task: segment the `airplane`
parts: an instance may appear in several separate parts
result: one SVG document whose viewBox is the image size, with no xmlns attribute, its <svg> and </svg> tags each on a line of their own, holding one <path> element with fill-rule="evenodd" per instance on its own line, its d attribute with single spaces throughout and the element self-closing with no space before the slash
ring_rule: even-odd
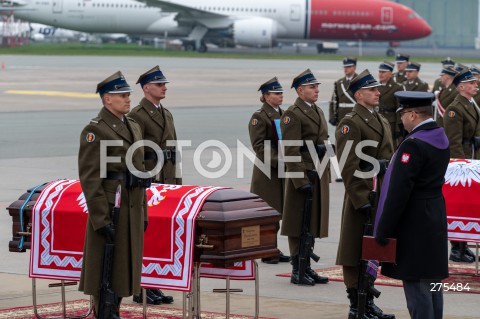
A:
<svg viewBox="0 0 480 319">
<path fill-rule="evenodd" d="M 125 33 L 131 35 L 164 35 L 181 37 L 186 50 L 206 51 L 205 41 L 210 38 L 223 37 L 232 38 L 236 44 L 257 47 L 271 47 L 278 38 L 289 39 L 323 39 L 377 41 L 387 41 L 393 46 L 395 42 L 422 38 L 431 34 L 432 30 L 428 23 L 414 11 L 404 5 L 386 0 L 283 0 L 249 0 L 237 1 L 215 0 L 44 0 L 5 0 L 0 8 L 0 12 L 14 12 L 16 17 L 29 21 L 85 32 L 110 33 Z"/>
</svg>

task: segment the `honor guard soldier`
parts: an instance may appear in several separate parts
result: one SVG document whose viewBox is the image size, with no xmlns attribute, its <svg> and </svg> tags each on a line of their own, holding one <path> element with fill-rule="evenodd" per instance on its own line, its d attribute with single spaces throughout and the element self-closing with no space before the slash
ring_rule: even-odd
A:
<svg viewBox="0 0 480 319">
<path fill-rule="evenodd" d="M 418 76 L 421 67 L 421 63 L 411 62 L 407 67 L 405 70 L 407 80 L 403 82 L 403 86 L 404 86 L 406 91 L 420 91 L 425 92 L 429 91 L 429 84 L 421 80 Z"/>
<path fill-rule="evenodd" d="M 388 161 L 393 153 L 393 144 L 389 121 L 381 115 L 374 111 L 374 107 L 378 105 L 380 93 L 377 87 L 381 86 L 368 71 L 366 69 L 351 81 L 349 88 L 356 101 L 353 111 L 345 116 L 338 126 L 335 133 L 338 157 L 344 158 L 343 152 L 348 151 L 344 167 L 341 173 L 345 187 L 340 238 L 336 263 L 343 266 L 343 274 L 348 296 L 350 302 L 349 319 L 358 318 L 358 297 L 359 277 L 362 270 L 361 261 L 362 240 L 364 233 L 364 226 L 369 220 L 373 220 L 372 214 L 376 208 L 377 199 L 370 198 L 370 194 L 373 188 L 373 176 L 377 174 L 378 185 L 381 185 Z M 372 318 L 393 319 L 394 315 L 386 314 L 374 303 L 372 294 L 368 291 L 366 306 L 366 314 L 362 319 Z M 376 141 L 376 147 L 362 147 L 362 153 L 375 160 L 380 167 L 380 171 L 374 171 L 374 163 L 361 159 L 355 152 L 358 143 Z M 346 148 L 347 144 L 352 148 Z"/>
<path fill-rule="evenodd" d="M 457 88 L 453 85 L 453 80 L 457 72 L 453 67 L 449 65 L 443 68 L 440 74 L 441 84 L 440 91 L 433 91 L 436 98 L 435 102 L 433 104 L 435 108 L 434 113 L 434 118 L 439 126 L 443 128 L 443 118 L 446 107 L 452 103 L 455 98 L 458 94 Z"/>
<path fill-rule="evenodd" d="M 397 100 L 393 94 L 396 92 L 405 90 L 403 86 L 393 81 L 392 74 L 394 68 L 394 64 L 385 60 L 379 67 L 378 72 L 379 81 L 382 85 L 377 87 L 380 93 L 378 109 L 378 113 L 383 115 L 387 119 L 390 124 L 390 130 L 392 134 L 392 138 L 395 148 L 401 140 L 403 136 L 403 125 L 400 125 L 401 123 L 399 116 L 396 112 L 397 106 Z"/>
<path fill-rule="evenodd" d="M 106 307 L 106 303 L 100 304 L 100 292 L 105 244 L 113 241 L 114 245 L 110 285 L 111 289 L 118 297 L 116 304 L 117 308 L 111 318 L 119 318 L 120 299 L 140 292 L 144 236 L 144 230 L 147 220 L 145 187 L 149 187 L 149 180 L 139 178 L 127 168 L 127 151 L 132 144 L 142 139 L 141 129 L 135 121 L 125 116 L 130 111 L 130 95 L 131 89 L 121 72 L 117 72 L 97 85 L 97 90 L 104 105 L 97 117 L 91 120 L 81 133 L 78 159 L 79 177 L 88 209 L 88 217 L 79 290 L 93 296 L 95 317 L 99 316 L 99 307 Z M 144 158 L 143 150 L 137 149 L 130 160 L 137 171 L 144 171 Z M 122 161 L 105 163 L 106 158 L 101 158 L 103 141 L 121 141 L 121 146 L 110 146 L 105 150 L 109 158 L 120 158 Z M 121 185 L 121 197 L 119 217 L 115 224 L 111 214 L 114 206 L 116 189 Z M 102 171 L 106 164 L 106 173 Z"/>
<path fill-rule="evenodd" d="M 166 95 L 168 81 L 157 65 L 140 76 L 137 83 L 141 85 L 144 94 L 144 98 L 140 102 L 129 114 L 141 127 L 143 139 L 153 142 L 161 148 L 163 159 L 158 159 L 155 150 L 145 147 L 145 166 L 148 172 L 154 170 L 159 160 L 164 163 L 161 169 L 153 178 L 153 182 L 164 184 L 182 184 L 181 177 L 177 176 L 176 167 L 180 156 L 177 156 L 174 144 L 177 139 L 172 115 L 160 102 Z M 173 297 L 165 295 L 161 290 L 155 289 L 146 289 L 147 301 L 150 304 L 173 303 Z M 134 302 L 142 303 L 142 295 L 134 295 Z"/>
<path fill-rule="evenodd" d="M 409 63 L 410 56 L 406 54 L 400 53 L 396 56 L 397 73 L 396 71 L 393 75 L 393 79 L 395 83 L 396 82 L 400 84 L 404 84 L 402 83 L 407 80 L 405 73 L 406 68 Z"/>
<path fill-rule="evenodd" d="M 299 262 L 300 238 L 302 231 L 302 215 L 307 198 L 312 198 L 311 213 L 309 224 L 310 234 L 315 238 L 328 237 L 329 207 L 329 193 L 330 173 L 329 166 L 322 172 L 316 171 L 312 157 L 305 142 L 312 143 L 319 156 L 320 162 L 325 154 L 325 143 L 328 139 L 327 123 L 323 112 L 315 103 L 318 98 L 319 91 L 318 87 L 320 83 L 308 68 L 294 79 L 292 85 L 298 96 L 294 104 L 285 111 L 281 119 L 281 127 L 282 141 L 294 141 L 299 142 L 300 146 L 285 146 L 283 155 L 291 157 L 295 156 L 300 158 L 300 162 L 286 162 L 286 173 L 295 175 L 290 177 L 287 174 L 283 219 L 281 227 L 281 234 L 288 237 L 292 267 L 291 283 L 306 285 L 323 284 L 328 282 L 328 278 L 319 275 L 310 267 L 310 258 L 307 259 L 307 267 L 303 283 L 299 277 Z"/>
<path fill-rule="evenodd" d="M 264 163 L 270 165 L 269 177 L 255 164 L 253 170 L 250 192 L 258 195 L 270 206 L 282 214 L 283 212 L 284 190 L 285 179 L 278 176 L 279 169 L 284 173 L 284 161 L 279 157 L 278 148 L 279 136 L 278 131 L 280 128 L 280 118 L 283 112 L 280 106 L 283 101 L 283 93 L 284 91 L 276 76 L 260 86 L 261 95 L 260 100 L 263 104 L 261 108 L 254 113 L 251 118 L 248 126 L 250 139 L 254 151 L 257 159 L 263 163 L 266 159 L 264 157 L 265 146 L 270 148 L 270 163 Z M 280 257 L 262 258 L 262 262 L 270 264 L 276 264 L 279 262 L 289 262 L 291 258 L 280 252 Z"/>
<path fill-rule="evenodd" d="M 440 74 L 440 77 L 435 80 L 433 85 L 432 92 L 435 93 L 436 91 L 440 91 L 444 86 L 442 82 L 441 77 L 442 74 Z M 447 59 L 441 61 L 442 67 L 442 69 L 448 67 L 450 67 L 454 68 L 455 64 L 455 60 L 454 62 L 450 57 L 445 58 Z"/>
<path fill-rule="evenodd" d="M 477 78 L 477 82 L 480 88 L 480 68 L 474 65 L 473 64 L 470 68 L 470 70 L 473 76 L 474 76 Z M 480 90 L 473 98 L 477 105 L 478 106 L 480 106 Z"/>
<path fill-rule="evenodd" d="M 458 94 L 452 103 L 446 108 L 444 118 L 444 126 L 446 134 L 450 143 L 451 158 L 470 159 L 480 159 L 480 111 L 473 98 L 479 91 L 477 79 L 472 74 L 468 67 L 459 67 L 457 75 L 453 78 L 453 83 L 458 90 Z M 474 261 L 475 256 L 472 251 L 468 248 L 465 242 L 455 242 L 451 241 L 452 247 L 450 256 L 450 260 L 469 263 Z"/>
<path fill-rule="evenodd" d="M 354 99 L 346 89 L 348 86 L 351 79 L 357 75 L 356 70 L 357 58 L 351 57 L 347 57 L 343 59 L 344 77 L 341 78 L 334 83 L 334 89 L 331 100 L 329 106 L 329 123 L 336 126 L 341 119 L 348 113 L 351 111 L 355 103 Z"/>
<path fill-rule="evenodd" d="M 376 217 L 375 238 L 380 245 L 388 244 L 388 238 L 396 238 L 396 263 L 382 263 L 382 274 L 402 281 L 408 310 L 412 319 L 432 319 L 443 318 L 443 304 L 442 289 L 433 289 L 433 286 L 448 277 L 448 239 L 446 209 L 442 191 L 445 173 L 450 159 L 448 140 L 443 129 L 438 126 L 433 119 L 432 102 L 435 96 L 429 92 L 397 92 L 396 95 L 399 100 L 399 111 L 405 128 L 409 133 L 397 149 L 387 170 L 381 191 L 379 206 Z"/>
</svg>

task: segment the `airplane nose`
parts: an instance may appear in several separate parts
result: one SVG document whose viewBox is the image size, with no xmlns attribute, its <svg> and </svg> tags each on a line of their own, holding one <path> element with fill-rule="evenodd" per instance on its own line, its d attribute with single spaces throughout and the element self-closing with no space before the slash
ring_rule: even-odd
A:
<svg viewBox="0 0 480 319">
<path fill-rule="evenodd" d="M 430 25 L 424 20 L 423 19 L 421 25 L 419 29 L 419 34 L 420 32 L 422 37 L 426 37 L 430 35 L 432 33 L 432 29 Z"/>
</svg>

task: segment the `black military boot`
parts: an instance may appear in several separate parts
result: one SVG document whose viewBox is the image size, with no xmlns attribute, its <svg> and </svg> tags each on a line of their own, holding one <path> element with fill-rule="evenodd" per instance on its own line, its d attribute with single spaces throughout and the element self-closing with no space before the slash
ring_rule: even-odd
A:
<svg viewBox="0 0 480 319">
<path fill-rule="evenodd" d="M 324 284 L 328 283 L 329 279 L 326 277 L 320 275 L 315 271 L 311 268 L 311 260 L 312 259 L 308 258 L 307 265 L 306 273 L 309 277 L 313 279 L 315 283 L 320 284 Z"/>
<path fill-rule="evenodd" d="M 473 259 L 474 262 L 476 260 L 476 256 L 468 247 L 467 243 L 465 243 L 465 250 L 464 254 L 469 257 Z M 480 261 L 480 256 L 479 259 Z"/>
<path fill-rule="evenodd" d="M 306 274 L 302 280 L 300 280 L 299 275 L 299 259 L 298 255 L 291 257 L 292 270 L 291 279 L 291 283 L 301 285 L 308 285 L 312 286 L 315 285 L 315 281 Z"/>
<path fill-rule="evenodd" d="M 162 304 L 162 299 L 155 294 L 153 293 L 151 289 L 146 289 L 146 300 L 147 304 L 151 304 L 158 305 Z M 143 302 L 143 296 L 141 292 L 140 294 L 136 295 L 133 296 L 133 300 L 134 302 L 142 304 Z"/>
<path fill-rule="evenodd" d="M 457 242 L 451 241 L 451 245 L 452 245 L 451 251 L 449 259 L 452 261 L 459 262 L 472 263 L 474 262 L 474 258 L 468 255 L 466 252 L 467 246 L 466 248 L 466 243 L 462 242 Z"/>
<path fill-rule="evenodd" d="M 395 315 L 393 314 L 387 314 L 382 311 L 378 306 L 374 304 L 374 296 L 368 293 L 367 296 L 367 301 L 366 310 L 367 314 L 372 315 L 370 316 L 375 316 L 379 319 L 395 319 Z"/>
<path fill-rule="evenodd" d="M 347 291 L 347 296 L 350 301 L 350 307 L 348 315 L 348 319 L 359 319 L 358 316 L 358 290 L 353 288 L 348 288 Z M 377 316 L 370 314 L 366 311 L 362 319 L 379 319 Z"/>
<path fill-rule="evenodd" d="M 174 298 L 172 296 L 166 295 L 159 289 L 151 289 L 151 290 L 156 296 L 160 298 L 162 303 L 169 304 L 174 302 Z"/>
</svg>

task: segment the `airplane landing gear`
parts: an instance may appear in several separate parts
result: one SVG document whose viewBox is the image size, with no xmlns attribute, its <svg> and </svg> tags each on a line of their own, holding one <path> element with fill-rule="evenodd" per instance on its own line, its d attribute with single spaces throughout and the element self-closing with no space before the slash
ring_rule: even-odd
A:
<svg viewBox="0 0 480 319">
<path fill-rule="evenodd" d="M 386 52 L 386 55 L 390 57 L 394 56 L 395 54 L 395 52 L 393 48 L 388 48 Z"/>
<path fill-rule="evenodd" d="M 194 52 L 192 51 L 197 51 L 200 53 L 202 53 L 207 52 L 207 48 L 206 44 L 202 41 L 201 40 L 200 45 L 197 50 L 196 41 L 194 40 L 183 40 L 183 46 L 185 51 L 189 51 Z"/>
<path fill-rule="evenodd" d="M 386 52 L 386 55 L 390 57 L 394 56 L 395 55 L 395 51 L 394 48 L 396 48 L 400 46 L 400 42 L 396 41 L 393 41 L 389 42 L 389 47 Z"/>
</svg>

